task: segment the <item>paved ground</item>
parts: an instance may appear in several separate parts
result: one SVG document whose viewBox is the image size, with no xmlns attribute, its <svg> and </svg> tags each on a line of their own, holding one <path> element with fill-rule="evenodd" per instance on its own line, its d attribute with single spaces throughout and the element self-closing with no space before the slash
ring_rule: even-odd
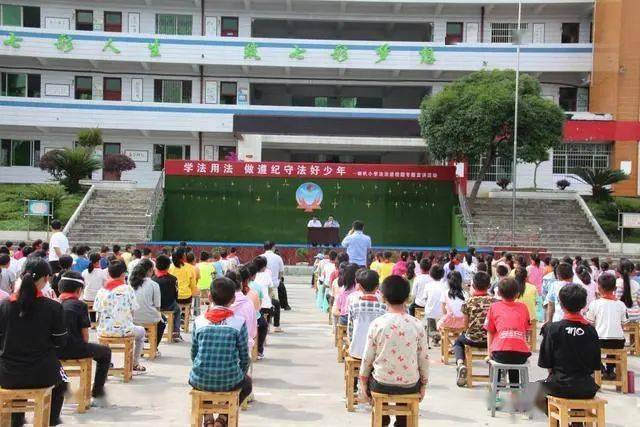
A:
<svg viewBox="0 0 640 427">
<path fill-rule="evenodd" d="M 356 413 L 348 413 L 345 408 L 343 394 L 343 365 L 337 363 L 331 333 L 325 316 L 313 307 L 313 291 L 306 285 L 288 284 L 290 303 L 295 310 L 283 313 L 282 325 L 286 333 L 269 335 L 265 359 L 256 364 L 254 370 L 254 389 L 256 401 L 240 415 L 240 425 L 248 427 L 295 426 L 367 426 L 370 422 L 369 411 L 360 407 Z M 107 384 L 108 399 L 104 407 L 92 408 L 85 414 L 73 414 L 73 404 L 65 405 L 63 416 L 66 425 L 109 426 L 119 424 L 138 426 L 187 426 L 190 405 L 187 381 L 190 365 L 189 354 L 190 336 L 184 344 L 161 344 L 162 357 L 153 361 L 145 361 L 149 373 L 135 377 L 128 385 L 112 377 Z M 420 421 L 422 425 L 449 427 L 452 423 L 473 426 L 494 426 L 518 424 L 535 427 L 547 425 L 546 417 L 538 414 L 531 420 L 499 412 L 493 420 L 485 409 L 485 392 L 482 388 L 464 389 L 456 387 L 454 366 L 444 366 L 438 362 L 438 348 L 431 350 L 432 358 L 431 376 L 427 396 L 421 405 Z M 636 426 L 640 415 L 640 395 L 623 395 L 607 391 L 600 394 L 609 401 L 607 408 L 607 426 Z M 630 369 L 640 373 L 640 358 L 630 358 Z M 543 372 L 536 368 L 531 371 L 532 380 L 542 378 Z M 640 385 L 640 377 L 636 377 L 636 384 Z"/>
</svg>

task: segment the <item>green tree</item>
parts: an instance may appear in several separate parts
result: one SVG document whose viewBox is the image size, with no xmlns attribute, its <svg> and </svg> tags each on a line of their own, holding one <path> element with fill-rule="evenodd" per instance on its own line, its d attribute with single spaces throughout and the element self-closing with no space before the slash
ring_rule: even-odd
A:
<svg viewBox="0 0 640 427">
<path fill-rule="evenodd" d="M 78 132 L 76 136 L 76 139 L 79 146 L 88 148 L 93 149 L 103 144 L 103 140 L 102 131 L 98 128 L 93 128 L 89 129 L 83 129 Z"/>
<path fill-rule="evenodd" d="M 598 202 L 609 199 L 612 191 L 608 186 L 625 180 L 629 178 L 629 176 L 621 170 L 617 169 L 575 168 L 573 172 L 582 182 L 592 187 L 592 196 L 594 201 Z"/>
<path fill-rule="evenodd" d="M 424 100 L 421 107 L 420 126 L 429 150 L 436 159 L 474 162 L 483 161 L 470 196 L 471 200 L 475 198 L 488 169 L 497 156 L 512 161 L 514 120 L 515 74 L 514 70 L 482 70 L 464 77 L 445 87 L 443 91 Z M 548 150 L 561 142 L 564 119 L 563 111 L 552 102 L 542 98 L 539 81 L 523 73 L 520 77 L 519 96 L 518 160 L 530 162 L 540 162 L 546 159 Z"/>
<path fill-rule="evenodd" d="M 83 147 L 79 147 L 74 149 L 68 148 L 52 150 L 44 154 L 39 161 L 39 165 L 40 169 L 47 171 L 67 189 L 71 193 L 77 192 L 80 188 L 79 181 L 91 175 L 92 172 L 101 168 L 101 164 L 93 156 L 93 149 Z"/>
</svg>

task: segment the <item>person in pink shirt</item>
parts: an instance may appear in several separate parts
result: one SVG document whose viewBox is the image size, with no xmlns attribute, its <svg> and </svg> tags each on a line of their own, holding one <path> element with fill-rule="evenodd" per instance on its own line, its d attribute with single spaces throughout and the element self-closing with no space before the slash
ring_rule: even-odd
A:
<svg viewBox="0 0 640 427">
<path fill-rule="evenodd" d="M 408 268 L 407 266 L 409 255 L 410 254 L 406 251 L 402 251 L 400 255 L 400 259 L 395 263 L 392 269 L 392 275 L 406 276 Z"/>
<path fill-rule="evenodd" d="M 489 309 L 484 326 L 487 331 L 488 339 L 488 347 L 491 359 L 499 363 L 514 364 L 525 364 L 531 355 L 526 336 L 530 321 L 529 312 L 525 304 L 515 301 L 519 294 L 517 282 L 511 278 L 503 278 L 498 285 L 498 292 L 502 300 L 492 304 Z M 509 379 L 510 383 L 518 383 L 518 371 L 509 371 Z"/>
<path fill-rule="evenodd" d="M 541 261 L 539 255 L 536 253 L 532 253 L 530 259 L 531 264 L 527 268 L 527 274 L 529 283 L 535 285 L 539 296 L 542 292 L 542 282 L 546 271 L 546 267 Z"/>
<path fill-rule="evenodd" d="M 347 325 L 349 304 L 348 306 L 349 296 L 356 291 L 356 273 L 360 267 L 354 263 L 348 263 L 345 267 L 338 279 L 341 291 L 335 302 L 334 309 L 334 314 L 339 316 L 339 325 Z"/>
<path fill-rule="evenodd" d="M 256 311 L 253 301 L 242 292 L 242 284 L 249 278 L 250 274 L 249 270 L 246 266 L 242 266 L 236 270 L 228 270 L 225 276 L 230 279 L 233 280 L 236 285 L 235 300 L 230 307 L 236 316 L 244 319 L 247 328 L 248 342 L 249 353 L 254 345 L 255 340 L 257 336 L 257 328 L 258 330 Z"/>
<path fill-rule="evenodd" d="M 8 298 L 9 298 L 10 294 L 0 289 L 0 301 L 2 301 Z"/>
</svg>

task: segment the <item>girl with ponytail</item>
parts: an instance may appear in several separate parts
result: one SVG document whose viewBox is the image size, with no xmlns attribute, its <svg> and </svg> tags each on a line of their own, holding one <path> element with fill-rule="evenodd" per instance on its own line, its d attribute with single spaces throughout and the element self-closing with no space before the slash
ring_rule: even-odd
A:
<svg viewBox="0 0 640 427">
<path fill-rule="evenodd" d="M 617 279 L 616 288 L 616 297 L 626 305 L 627 309 L 627 314 L 629 318 L 629 321 L 640 321 L 640 285 L 629 276 L 635 272 L 635 267 L 633 263 L 626 259 L 621 259 L 621 260 L 618 266 L 618 271 L 620 278 Z"/>
<path fill-rule="evenodd" d="M 57 302 L 45 297 L 41 291 L 47 285 L 52 273 L 49 265 L 44 259 L 37 257 L 28 260 L 20 277 L 21 281 L 20 287 L 11 297 L 0 304 L 0 387 L 7 389 L 30 389 L 54 386 L 51 403 L 50 426 L 58 425 L 66 387 L 60 375 L 61 366 L 57 357 L 56 348 L 64 346 L 67 340 L 67 334 L 62 306 Z M 12 414 L 12 425 L 24 425 L 24 414 Z"/>
</svg>

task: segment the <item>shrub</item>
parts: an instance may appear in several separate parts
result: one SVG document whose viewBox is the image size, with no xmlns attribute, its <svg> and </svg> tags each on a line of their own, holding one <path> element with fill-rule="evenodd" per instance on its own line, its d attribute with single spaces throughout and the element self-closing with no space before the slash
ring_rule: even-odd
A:
<svg viewBox="0 0 640 427">
<path fill-rule="evenodd" d="M 104 170 L 112 172 L 122 172 L 132 170 L 136 168 L 136 164 L 132 159 L 125 155 L 121 154 L 110 154 L 105 156 L 103 162 L 103 166 Z"/>
<path fill-rule="evenodd" d="M 512 182 L 507 178 L 502 178 L 498 180 L 497 179 L 496 183 L 502 190 L 506 190 L 509 185 Z"/>
<path fill-rule="evenodd" d="M 101 165 L 93 156 L 93 151 L 83 147 L 79 147 L 74 149 L 67 148 L 58 150 L 53 150 L 46 153 L 41 157 L 38 166 L 43 170 L 47 171 L 66 188 L 68 192 L 74 193 L 80 190 L 79 180 L 83 179 L 91 175 L 93 171 L 100 169 Z"/>
<path fill-rule="evenodd" d="M 69 196 L 63 186 L 59 184 L 38 184 L 30 187 L 25 195 L 26 198 L 34 200 L 48 200 L 52 202 L 54 215 L 56 214 L 62 205 L 62 202 Z"/>
<path fill-rule="evenodd" d="M 298 248 L 296 251 L 296 255 L 300 261 L 307 261 L 308 255 L 308 250 L 304 248 Z"/>
<path fill-rule="evenodd" d="M 622 170 L 616 169 L 577 168 L 572 172 L 584 183 L 592 187 L 592 196 L 594 201 L 610 200 L 612 190 L 608 186 L 625 180 L 629 178 Z"/>
<path fill-rule="evenodd" d="M 103 140 L 102 131 L 96 127 L 92 129 L 86 129 L 80 130 L 76 136 L 76 139 L 79 146 L 92 149 L 103 144 Z"/>
<path fill-rule="evenodd" d="M 556 182 L 557 189 L 558 187 L 560 190 L 564 190 L 572 184 L 567 180 L 566 179 L 562 179 Z"/>
</svg>

